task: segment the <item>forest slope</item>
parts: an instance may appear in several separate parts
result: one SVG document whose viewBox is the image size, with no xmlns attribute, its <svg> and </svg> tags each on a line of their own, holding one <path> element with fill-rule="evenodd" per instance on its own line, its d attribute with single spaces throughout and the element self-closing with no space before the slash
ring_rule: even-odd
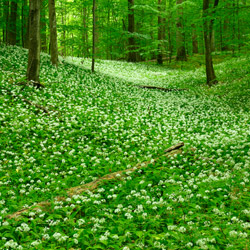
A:
<svg viewBox="0 0 250 250">
<path fill-rule="evenodd" d="M 249 198 L 250 138 L 249 91 L 249 56 L 231 59 L 216 66 L 217 74 L 222 83 L 210 89 L 205 86 L 204 68 L 192 71 L 170 70 L 162 67 L 107 61 L 100 61 L 96 66 L 97 74 L 89 73 L 87 59 L 83 64 L 77 59 L 66 59 L 57 69 L 51 66 L 47 54 L 42 54 L 41 74 L 40 79 L 47 86 L 43 89 L 36 89 L 30 86 L 23 87 L 16 84 L 24 79 L 26 69 L 27 51 L 16 47 L 0 47 L 0 54 L 0 157 L 0 210 L 1 214 L 0 221 L 0 248 L 39 249 L 138 249 L 245 249 L 249 244 L 250 223 Z M 119 182 L 109 182 L 94 193 L 88 192 L 60 202 L 55 202 L 49 210 L 32 212 L 19 220 L 5 220 L 7 215 L 36 202 L 53 199 L 56 195 L 66 195 L 66 189 L 78 185 L 89 182 L 108 173 L 128 168 L 140 162 L 157 158 L 166 148 L 180 141 L 185 142 L 184 154 L 170 159 L 164 158 L 156 164 L 134 173 Z M 153 90 L 138 89 L 132 85 L 147 84 L 164 87 L 186 87 L 191 91 L 169 93 Z M 38 108 L 23 101 L 24 98 L 49 109 L 49 115 Z M 195 154 L 188 154 L 191 147 L 196 149 Z"/>
</svg>

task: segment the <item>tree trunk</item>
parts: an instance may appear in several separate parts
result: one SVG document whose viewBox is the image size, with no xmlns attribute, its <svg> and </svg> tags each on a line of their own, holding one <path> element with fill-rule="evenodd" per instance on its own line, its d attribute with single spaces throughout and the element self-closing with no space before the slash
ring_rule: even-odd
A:
<svg viewBox="0 0 250 250">
<path fill-rule="evenodd" d="M 96 0 L 93 0 L 93 11 L 92 9 L 93 17 L 93 23 L 92 38 L 92 62 L 91 71 L 94 72 L 95 70 L 95 51 L 96 47 L 95 49 L 96 37 Z"/>
<path fill-rule="evenodd" d="M 215 32 L 213 28 L 211 35 L 211 50 L 213 53 L 216 49 L 215 40 Z"/>
<path fill-rule="evenodd" d="M 176 31 L 176 35 L 177 53 L 176 60 L 179 61 L 186 61 L 187 59 L 185 47 L 184 31 L 183 26 L 183 8 L 181 7 L 177 8 L 179 9 L 177 15 L 177 21 L 176 25 L 177 27 Z M 186 0 L 177 0 L 177 5 L 180 4 L 181 4 Z"/>
<path fill-rule="evenodd" d="M 173 8 L 172 3 L 173 5 L 172 0 L 169 0 L 168 5 L 168 23 L 167 27 L 168 31 L 168 42 L 169 58 L 169 63 L 171 63 L 172 59 L 173 52 L 172 37 L 171 31 L 172 23 L 171 25 L 172 15 L 172 6 Z"/>
<path fill-rule="evenodd" d="M 7 44 L 9 43 L 9 1 L 5 1 L 4 4 L 4 18 L 5 22 L 4 37 L 3 39 L 6 45 Z"/>
<path fill-rule="evenodd" d="M 61 54 L 64 56 L 66 56 L 67 53 L 66 48 L 66 34 L 65 25 L 66 19 L 66 15 L 65 6 L 64 8 L 62 1 L 61 3 L 61 18 L 62 30 L 63 28 L 62 33 L 62 37 L 60 41 L 61 47 Z"/>
<path fill-rule="evenodd" d="M 98 0 L 95 0 L 95 57 L 98 58 L 99 54 L 99 46 L 98 48 L 99 40 L 99 23 L 98 8 Z"/>
<path fill-rule="evenodd" d="M 158 9 L 159 13 L 158 20 L 158 50 L 157 59 L 157 63 L 161 65 L 163 64 L 163 56 L 164 44 L 163 46 L 164 41 L 166 38 L 166 26 L 165 24 L 166 20 L 162 15 L 166 8 L 166 0 L 158 0 Z"/>
<path fill-rule="evenodd" d="M 194 23 L 192 26 L 192 48 L 193 54 L 197 54 L 199 52 L 198 50 L 198 46 L 197 33 L 196 28 Z"/>
<path fill-rule="evenodd" d="M 37 82 L 39 82 L 40 59 L 40 0 L 30 0 L 29 22 L 29 52 L 28 59 L 27 76 L 27 80 Z"/>
<path fill-rule="evenodd" d="M 41 0 L 41 21 L 40 19 L 41 26 L 40 24 L 41 32 L 40 30 L 41 34 L 41 51 L 46 52 L 47 52 L 47 44 L 46 27 L 46 10 L 47 4 L 45 0 Z"/>
<path fill-rule="evenodd" d="M 205 51 L 205 56 L 206 68 L 206 72 L 207 84 L 210 86 L 217 83 L 217 82 L 213 66 L 212 55 L 212 35 L 213 23 L 214 19 L 209 14 L 209 0 L 203 0 L 203 19 L 204 31 Z M 219 0 L 215 0 L 214 7 L 215 8 L 217 7 Z M 214 10 L 212 14 L 214 14 L 215 10 Z"/>
<path fill-rule="evenodd" d="M 56 18 L 55 5 L 55 0 L 49 0 L 49 17 L 50 35 L 50 47 L 51 63 L 55 66 L 57 67 L 58 65 L 58 53 L 57 36 Z"/>
<path fill-rule="evenodd" d="M 88 11 L 87 6 L 84 6 L 83 9 L 83 31 L 82 35 L 83 49 L 82 53 L 84 57 L 88 57 L 90 56 L 88 38 L 88 23 L 89 15 Z"/>
<path fill-rule="evenodd" d="M 229 38 L 229 33 L 230 21 L 228 17 L 228 13 L 225 15 L 224 13 L 225 18 L 223 23 L 222 38 L 222 51 L 228 51 L 230 49 L 229 46 L 228 42 Z M 225 7 L 229 7 L 230 9 L 230 4 L 225 2 L 228 0 L 223 0 L 222 3 L 224 3 Z"/>
<path fill-rule="evenodd" d="M 128 0 L 128 34 L 129 32 L 128 44 L 129 48 L 128 59 L 129 62 L 134 62 L 138 61 L 135 59 L 137 58 L 135 50 L 136 50 L 136 45 L 134 37 L 135 27 L 134 9 L 133 8 L 134 4 L 134 0 Z"/>
<path fill-rule="evenodd" d="M 16 25 L 17 17 L 17 8 L 18 6 L 16 2 L 11 2 L 11 13 L 10 18 L 9 35 L 9 44 L 12 45 L 16 45 L 17 35 Z"/>
<path fill-rule="evenodd" d="M 28 49 L 29 43 L 29 15 L 27 0 L 24 0 L 22 4 L 22 46 L 27 49 Z"/>
</svg>

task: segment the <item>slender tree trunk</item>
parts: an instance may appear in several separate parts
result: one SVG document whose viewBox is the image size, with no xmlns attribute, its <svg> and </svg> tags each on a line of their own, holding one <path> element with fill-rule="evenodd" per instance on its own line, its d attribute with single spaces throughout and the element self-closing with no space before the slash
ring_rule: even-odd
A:
<svg viewBox="0 0 250 250">
<path fill-rule="evenodd" d="M 158 9 L 159 13 L 158 20 L 158 50 L 157 59 L 157 63 L 161 65 L 163 64 L 163 55 L 164 45 L 164 41 L 166 38 L 166 20 L 162 15 L 164 11 L 165 13 L 166 7 L 166 0 L 158 0 Z"/>
<path fill-rule="evenodd" d="M 235 52 L 235 42 L 236 38 L 235 40 L 236 36 L 236 25 L 235 10 L 235 6 L 236 8 L 235 4 L 235 0 L 233 0 L 232 6 L 233 8 L 233 15 L 232 20 L 233 18 L 232 23 L 233 21 L 232 26 L 232 32 L 233 30 L 232 35 L 232 42 L 233 40 L 232 49 L 232 53 L 234 56 Z"/>
<path fill-rule="evenodd" d="M 238 50 L 240 53 L 241 47 L 241 29 L 240 25 L 239 10 L 239 0 L 237 0 L 237 9 L 236 13 L 237 17 L 237 27 L 238 27 L 237 31 L 238 35 Z"/>
<path fill-rule="evenodd" d="M 98 5 L 98 0 L 95 0 L 95 57 L 98 58 L 99 54 L 99 45 L 98 47 L 99 41 L 99 20 Z"/>
<path fill-rule="evenodd" d="M 186 61 L 187 59 L 185 47 L 184 31 L 183 26 L 183 8 L 181 7 L 180 6 L 177 15 L 177 20 L 176 27 L 177 25 L 176 34 L 177 54 L 176 59 L 178 61 Z M 181 4 L 186 0 L 177 0 L 177 5 L 180 4 Z"/>
<path fill-rule="evenodd" d="M 93 23 L 92 38 L 92 62 L 91 71 L 94 72 L 95 70 L 95 51 L 96 47 L 95 49 L 96 37 L 96 0 L 93 0 L 93 11 L 92 9 L 93 17 Z"/>
<path fill-rule="evenodd" d="M 29 22 L 29 31 L 30 29 L 29 36 L 29 52 L 28 59 L 27 76 L 27 80 L 37 82 L 39 82 L 40 61 L 40 0 L 30 0 Z"/>
<path fill-rule="evenodd" d="M 168 23 L 167 27 L 168 31 L 168 43 L 169 47 L 168 45 L 169 55 L 169 63 L 173 62 L 172 61 L 173 50 L 172 39 L 171 28 L 172 12 L 171 13 L 172 7 L 172 0 L 169 0 L 168 5 Z"/>
<path fill-rule="evenodd" d="M 50 47 L 51 63 L 55 66 L 57 67 L 58 65 L 58 53 L 57 36 L 56 18 L 55 4 L 55 0 L 49 0 L 49 17 L 50 35 Z"/>
<path fill-rule="evenodd" d="M 5 1 L 4 4 L 4 16 L 5 24 L 4 37 L 4 41 L 7 45 L 9 42 L 9 1 Z"/>
<path fill-rule="evenodd" d="M 196 28 L 194 23 L 192 26 L 192 50 L 193 54 L 197 54 L 199 52 L 198 50 L 198 46 L 197 33 Z"/>
<path fill-rule="evenodd" d="M 0 30 L 2 31 L 1 33 L 3 34 L 0 34 L 0 45 L 1 45 L 4 39 L 4 25 L 3 10 L 3 3 L 1 0 L 0 5 L 0 20 L 2 20 L 1 24 L 0 25 Z"/>
<path fill-rule="evenodd" d="M 47 42 L 46 29 L 47 31 L 46 22 L 46 10 L 47 4 L 45 0 L 41 0 L 41 18 L 40 22 L 41 26 L 40 24 L 41 32 L 41 51 L 46 52 L 47 52 Z"/>
<path fill-rule="evenodd" d="M 229 34 L 230 21 L 228 17 L 228 12 L 225 16 L 224 14 L 225 18 L 223 23 L 222 36 L 222 51 L 227 51 L 229 50 L 228 39 L 229 41 L 229 36 L 230 32 Z M 226 7 L 230 7 L 230 3 L 228 2 L 226 1 L 228 0 L 223 0 L 222 2 L 225 6 Z"/>
<path fill-rule="evenodd" d="M 108 0 L 108 8 L 107 13 L 108 11 L 107 18 L 108 34 L 108 36 L 109 40 L 107 41 L 106 50 L 106 58 L 108 61 L 110 57 L 111 58 L 112 45 L 110 41 L 111 41 L 110 26 L 110 1 Z"/>
<path fill-rule="evenodd" d="M 61 1 L 61 21 L 63 29 L 62 33 L 61 46 L 62 47 L 61 52 L 63 56 L 66 56 L 66 32 L 65 27 L 66 15 L 63 4 Z"/>
<path fill-rule="evenodd" d="M 17 21 L 17 10 L 18 6 L 17 3 L 12 1 L 11 4 L 11 13 L 10 18 L 9 35 L 9 44 L 12 45 L 16 45 L 17 37 L 16 23 Z"/>
<path fill-rule="evenodd" d="M 23 47 L 28 49 L 29 43 L 29 14 L 27 0 L 23 0 L 22 5 L 22 45 Z"/>
<path fill-rule="evenodd" d="M 134 36 L 135 29 L 135 25 L 134 8 L 133 10 L 134 4 L 134 0 L 128 0 L 128 30 L 129 34 L 128 43 L 129 48 L 128 59 L 129 62 L 136 62 L 137 60 L 136 51 L 135 53 L 136 47 L 136 45 L 135 40 L 133 34 Z"/>
<path fill-rule="evenodd" d="M 83 7 L 83 30 L 82 37 L 83 45 L 83 49 L 82 54 L 85 56 L 89 57 L 90 53 L 89 51 L 88 34 L 88 23 L 89 15 L 87 7 L 85 7 L 87 6 Z"/>
<path fill-rule="evenodd" d="M 213 28 L 211 35 L 211 50 L 213 53 L 216 49 L 215 40 L 215 32 Z"/>
<path fill-rule="evenodd" d="M 212 16 L 209 15 L 209 0 L 203 0 L 203 18 L 204 32 L 205 50 L 205 54 L 206 70 L 207 84 L 210 86 L 217 83 L 217 82 L 213 66 L 212 55 L 212 34 L 213 24 L 214 20 Z M 212 14 L 216 13 L 215 12 L 215 8 L 217 7 L 219 0 L 215 0 L 214 5 L 214 10 Z"/>
</svg>

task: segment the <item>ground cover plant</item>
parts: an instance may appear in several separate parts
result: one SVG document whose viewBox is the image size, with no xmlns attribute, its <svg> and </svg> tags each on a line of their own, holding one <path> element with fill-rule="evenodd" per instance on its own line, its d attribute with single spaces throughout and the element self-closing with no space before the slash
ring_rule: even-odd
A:
<svg viewBox="0 0 250 250">
<path fill-rule="evenodd" d="M 204 67 L 194 70 L 181 70 L 158 66 L 99 60 L 96 64 L 96 73 L 91 75 L 89 59 L 71 58 L 62 59 L 58 69 L 50 65 L 48 54 L 42 54 L 40 80 L 46 87 L 41 89 L 16 84 L 23 81 L 26 71 L 27 51 L 17 47 L 5 46 L 0 48 L 0 208 L 0 249 L 206 249 L 248 249 L 249 245 L 250 224 L 249 193 L 250 144 L 249 83 L 250 78 L 249 55 L 229 59 L 215 66 L 220 83 L 212 88 L 206 88 Z M 129 168 L 143 161 L 150 161 L 143 169 L 130 173 L 123 179 L 106 182 L 96 190 L 86 192 L 67 199 L 66 192 L 68 188 L 90 182 L 106 174 Z M 17 219 L 8 219 L 8 215 L 35 203 L 48 200 L 53 202 L 47 209 L 32 210 Z M 161 156 L 166 148 L 181 141 L 185 142 L 183 153 L 169 158 Z M 188 88 L 189 91 L 165 93 L 161 91 L 136 88 L 140 84 L 177 88 Z M 45 107 L 49 113 L 24 101 L 25 99 Z M 57 195 L 66 196 L 66 200 L 58 201 L 53 200 Z M 153 160 L 160 157 L 155 164 Z"/>
</svg>

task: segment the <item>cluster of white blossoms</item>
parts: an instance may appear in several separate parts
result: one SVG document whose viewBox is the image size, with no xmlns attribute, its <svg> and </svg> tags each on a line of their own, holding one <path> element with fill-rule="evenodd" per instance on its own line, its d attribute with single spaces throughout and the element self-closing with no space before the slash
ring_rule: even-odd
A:
<svg viewBox="0 0 250 250">
<path fill-rule="evenodd" d="M 249 188 L 250 153 L 249 144 L 250 119 L 248 114 L 241 111 L 235 112 L 212 96 L 197 95 L 191 91 L 179 93 L 169 93 L 139 89 L 127 84 L 152 84 L 164 87 L 175 87 L 190 80 L 190 87 L 195 82 L 204 80 L 202 69 L 192 72 L 186 72 L 166 70 L 162 67 L 154 67 L 147 69 L 145 65 L 116 62 L 103 62 L 97 65 L 97 74 L 92 74 L 77 65 L 79 59 L 67 59 L 76 65 L 65 62 L 56 69 L 49 66 L 49 57 L 42 55 L 41 79 L 47 82 L 46 88 L 40 91 L 28 86 L 22 92 L 23 97 L 48 108 L 51 113 L 47 115 L 15 98 L 10 97 L 7 91 L 1 90 L 0 101 L 0 138 L 1 142 L 0 163 L 0 224 L 7 236 L 0 238 L 0 248 L 12 249 L 45 248 L 58 244 L 62 249 L 68 244 L 71 248 L 78 249 L 82 243 L 87 248 L 92 248 L 91 244 L 113 244 L 125 250 L 136 248 L 143 249 L 157 248 L 162 249 L 194 248 L 211 249 L 218 243 L 222 245 L 217 236 L 226 237 L 235 249 L 246 244 L 250 231 L 249 219 L 250 211 L 246 206 Z M 51 210 L 29 211 L 24 220 L 17 221 L 5 219 L 7 214 L 44 200 L 52 200 L 59 195 L 66 196 L 66 190 L 72 186 L 78 186 L 95 180 L 103 175 L 136 166 L 140 162 L 145 162 L 143 168 L 134 172 L 128 172 L 125 179 L 122 174 L 115 176 L 120 180 L 101 184 L 97 190 L 79 194 L 51 204 Z M 16 81 L 25 75 L 25 60 L 26 52 L 17 48 L 1 47 L 0 51 L 7 56 L 0 56 L 0 68 L 7 61 L 19 70 L 13 76 L 11 81 Z M 184 154 L 157 160 L 167 147 L 180 141 L 185 143 Z M 15 96 L 20 94 L 20 86 L 10 84 L 8 69 L 1 72 L 1 87 L 8 89 Z M 82 66 L 89 66 L 87 59 Z M 18 235 L 18 242 L 12 234 Z M 84 237 L 93 239 L 90 243 Z"/>
</svg>

